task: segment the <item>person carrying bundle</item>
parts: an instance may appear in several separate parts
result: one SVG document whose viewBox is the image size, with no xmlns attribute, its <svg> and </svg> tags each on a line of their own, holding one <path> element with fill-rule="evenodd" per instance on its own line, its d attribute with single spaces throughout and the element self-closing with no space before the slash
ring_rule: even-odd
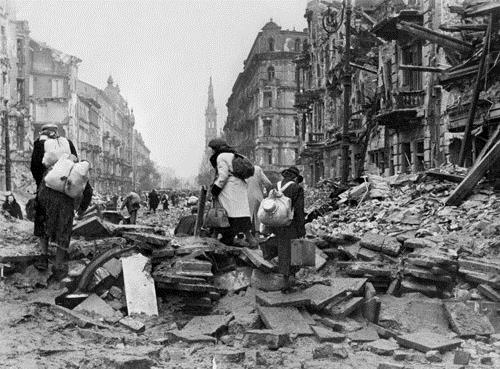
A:
<svg viewBox="0 0 500 369">
<path fill-rule="evenodd" d="M 40 237 L 40 244 L 42 255 L 36 266 L 40 269 L 48 269 L 48 249 L 49 241 L 54 241 L 57 245 L 56 257 L 54 262 L 53 273 L 55 277 L 61 279 L 67 274 L 68 268 L 66 264 L 67 256 L 67 250 L 69 246 L 75 212 L 75 206 L 78 210 L 78 215 L 82 215 L 88 207 L 92 199 L 92 188 L 88 182 L 88 178 L 80 169 L 88 174 L 88 162 L 75 168 L 78 159 L 76 150 L 73 144 L 69 139 L 59 136 L 57 124 L 48 124 L 43 126 L 39 136 L 35 141 L 31 161 L 31 171 L 37 187 L 35 206 L 34 235 Z M 69 169 L 62 175 L 58 171 L 62 168 Z"/>
</svg>

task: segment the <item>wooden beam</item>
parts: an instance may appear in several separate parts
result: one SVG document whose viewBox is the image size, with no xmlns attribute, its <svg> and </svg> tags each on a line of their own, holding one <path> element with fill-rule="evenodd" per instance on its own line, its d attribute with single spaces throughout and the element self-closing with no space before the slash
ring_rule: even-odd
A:
<svg viewBox="0 0 500 369">
<path fill-rule="evenodd" d="M 453 25 L 445 24 L 441 24 L 439 28 L 444 31 L 450 32 L 471 31 L 486 31 L 487 27 L 487 24 L 457 24 Z"/>
<path fill-rule="evenodd" d="M 478 161 L 475 164 L 470 170 L 465 178 L 450 195 L 444 205 L 458 205 L 470 192 L 486 173 L 500 158 L 500 140 L 496 140 L 492 148 Z M 493 143 L 496 139 L 492 136 L 487 144 L 488 146 L 491 140 Z"/>
<path fill-rule="evenodd" d="M 370 73 L 377 74 L 377 71 L 361 65 L 350 62 L 350 66 L 357 69 L 363 70 Z"/>
<path fill-rule="evenodd" d="M 476 159 L 476 162 L 480 161 L 484 156 L 490 149 L 493 144 L 495 143 L 500 133 L 500 124 L 498 124 L 495 130 L 490 137 L 486 143 Z"/>
<path fill-rule="evenodd" d="M 196 221 L 195 225 L 194 234 L 195 237 L 198 237 L 203 223 L 204 217 L 205 206 L 207 194 L 207 189 L 203 185 L 200 191 L 200 194 L 198 204 L 198 212 Z"/>
<path fill-rule="evenodd" d="M 462 140 L 458 163 L 460 166 L 464 166 L 466 154 L 470 149 L 471 137 L 470 137 L 475 116 L 478 101 L 480 92 L 482 89 L 481 78 L 483 74 L 486 60 L 489 52 L 489 43 L 492 30 L 493 17 L 494 16 L 490 15 L 488 24 L 488 28 L 484 38 L 483 44 L 483 48 L 481 57 L 476 78 L 471 105 L 467 122 L 465 127 L 464 136 L 463 140 Z"/>
<path fill-rule="evenodd" d="M 444 69 L 436 67 L 425 66 L 407 65 L 399 65 L 399 68 L 405 70 L 419 71 L 426 72 L 441 73 L 445 71 L 447 69 Z"/>
<path fill-rule="evenodd" d="M 441 46 L 446 47 L 457 50 L 461 52 L 468 53 L 472 53 L 474 50 L 474 46 L 471 44 L 461 40 L 455 38 L 415 24 L 403 21 L 396 25 L 398 29 L 405 31 L 419 38 L 431 41 Z"/>
</svg>

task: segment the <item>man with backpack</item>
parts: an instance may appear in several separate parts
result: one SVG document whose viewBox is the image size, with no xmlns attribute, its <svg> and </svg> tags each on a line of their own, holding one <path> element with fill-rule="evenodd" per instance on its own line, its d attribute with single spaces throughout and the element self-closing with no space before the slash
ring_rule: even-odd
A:
<svg viewBox="0 0 500 369">
<path fill-rule="evenodd" d="M 235 236 L 241 233 L 245 234 L 246 239 L 250 247 L 254 248 L 258 246 L 258 242 L 251 232 L 252 225 L 251 222 L 247 191 L 247 184 L 244 180 L 254 175 L 254 165 L 247 159 L 240 155 L 221 138 L 211 139 L 208 145 L 213 151 L 210 162 L 216 172 L 216 177 L 210 191 L 215 202 L 216 201 L 226 210 L 230 227 L 221 230 L 222 236 L 221 242 L 229 245 L 233 245 Z"/>
<path fill-rule="evenodd" d="M 262 203 L 259 217 L 262 222 L 270 224 L 274 223 L 272 226 L 266 225 L 266 229 L 267 233 L 272 233 L 276 236 L 272 238 L 264 245 L 261 245 L 265 259 L 270 259 L 278 255 L 278 268 L 280 273 L 283 274 L 285 283 L 284 292 L 289 291 L 291 287 L 290 276 L 295 273 L 291 264 L 291 240 L 305 237 L 304 189 L 299 185 L 303 180 L 297 167 L 293 166 L 281 172 L 283 180 L 277 183 L 277 188 L 274 190 L 277 196 L 281 196 L 280 203 L 273 204 L 265 198 Z M 279 214 L 281 210 L 277 207 L 286 203 L 289 209 L 284 209 L 283 214 Z M 277 214 L 282 219 L 272 219 L 273 214 Z M 271 192 L 271 196 L 275 194 Z M 265 208 L 269 205 L 269 209 Z M 269 210 L 269 214 L 265 213 Z"/>
</svg>

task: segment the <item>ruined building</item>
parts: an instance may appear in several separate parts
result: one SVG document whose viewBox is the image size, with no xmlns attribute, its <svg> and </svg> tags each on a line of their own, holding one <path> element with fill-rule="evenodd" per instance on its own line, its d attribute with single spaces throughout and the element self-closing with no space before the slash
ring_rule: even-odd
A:
<svg viewBox="0 0 500 369">
<path fill-rule="evenodd" d="M 295 164 L 299 145 L 299 126 L 294 105 L 295 97 L 295 65 L 292 61 L 298 57 L 306 44 L 307 36 L 304 32 L 284 30 L 271 20 L 262 29 L 257 36 L 247 58 L 244 63 L 244 70 L 238 75 L 227 103 L 228 111 L 227 121 L 224 127 L 224 133 L 229 143 L 234 146 L 242 154 L 247 156 L 263 168 L 264 172 L 272 179 L 277 179 L 280 172 L 291 165 Z"/>
<path fill-rule="evenodd" d="M 23 190 L 34 191 L 34 183 L 30 171 L 30 163 L 33 143 L 43 125 L 48 123 L 57 124 L 61 135 L 70 138 L 74 143 L 81 159 L 88 160 L 92 167 L 91 181 L 97 192 L 124 192 L 141 187 L 135 172 L 140 171 L 144 162 L 149 159 L 149 151 L 138 133 L 134 133 L 135 118 L 132 111 L 111 78 L 106 87 L 102 90 L 78 80 L 78 68 L 81 62 L 79 58 L 66 54 L 30 37 L 27 21 L 16 21 L 9 7 L 0 6 L 0 63 L 2 64 L 3 88 L 0 92 L 4 103 L 0 108 L 4 118 L 1 123 L 8 122 L 11 179 L 12 189 L 16 191 Z M 6 184 L 5 167 L 5 131 L 2 123 L 0 147 L 0 189 L 4 189 Z M 132 151 L 137 153 L 134 157 Z"/>
<path fill-rule="evenodd" d="M 470 167 L 498 124 L 499 113 L 498 100 L 497 54 L 498 12 L 494 2 L 467 2 L 436 0 L 378 0 L 374 1 L 356 1 L 352 8 L 350 80 L 352 88 L 350 104 L 351 114 L 348 131 L 350 178 L 356 178 L 365 173 L 388 175 L 421 171 L 447 163 L 457 164 L 473 93 L 488 17 L 492 13 L 492 37 L 488 44 L 487 73 L 477 107 L 476 117 L 471 128 L 471 144 L 465 164 Z M 297 60 L 297 84 L 296 103 L 300 125 L 300 146 L 298 163 L 303 165 L 307 183 L 314 184 L 322 178 L 340 178 L 340 150 L 343 116 L 345 108 L 342 97 L 344 84 L 342 80 L 345 69 L 345 23 L 329 33 L 323 22 L 328 12 L 334 10 L 341 23 L 346 10 L 342 1 L 325 2 L 314 0 L 308 3 L 305 16 L 308 22 L 308 47 Z"/>
</svg>

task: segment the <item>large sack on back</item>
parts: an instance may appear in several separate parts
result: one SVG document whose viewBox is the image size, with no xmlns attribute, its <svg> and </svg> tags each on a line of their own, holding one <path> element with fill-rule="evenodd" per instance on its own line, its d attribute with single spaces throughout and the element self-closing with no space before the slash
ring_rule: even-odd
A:
<svg viewBox="0 0 500 369">
<path fill-rule="evenodd" d="M 253 164 L 249 159 L 242 155 L 235 153 L 232 162 L 232 175 L 243 180 L 244 180 L 253 176 L 254 174 L 255 168 Z"/>
<path fill-rule="evenodd" d="M 44 156 L 41 162 L 48 168 L 55 164 L 64 154 L 71 154 L 71 151 L 69 141 L 64 137 L 57 138 L 49 138 L 44 141 Z"/>
<path fill-rule="evenodd" d="M 72 169 L 69 174 L 65 186 L 64 191 L 69 197 L 76 198 L 81 196 L 87 184 L 89 177 L 90 163 L 87 161 L 82 161 L 74 164 Z"/>
<path fill-rule="evenodd" d="M 44 179 L 47 187 L 57 191 L 65 193 L 66 182 L 71 171 L 74 165 L 74 161 L 70 159 L 70 155 L 64 153 L 59 159 L 53 166 L 46 175 Z"/>
<path fill-rule="evenodd" d="M 281 227 L 290 225 L 293 218 L 293 212 L 291 199 L 284 195 L 283 191 L 294 182 L 288 182 L 285 186 L 281 187 L 281 182 L 277 183 L 278 190 L 271 190 L 267 198 L 263 199 L 259 207 L 257 215 L 260 222 L 266 226 L 277 227 Z"/>
</svg>

